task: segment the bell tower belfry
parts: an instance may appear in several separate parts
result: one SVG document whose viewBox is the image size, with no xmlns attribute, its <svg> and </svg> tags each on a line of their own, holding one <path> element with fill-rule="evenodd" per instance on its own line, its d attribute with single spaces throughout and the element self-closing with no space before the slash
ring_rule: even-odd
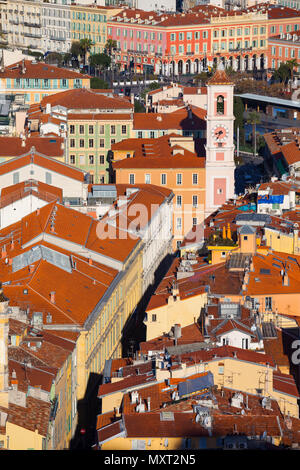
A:
<svg viewBox="0 0 300 470">
<path fill-rule="evenodd" d="M 233 141 L 234 129 L 233 96 L 234 83 L 229 78 L 226 73 L 222 64 L 219 65 L 213 77 L 207 82 L 207 119 L 206 164 L 206 200 L 205 215 L 206 217 L 224 203 L 228 199 L 234 197 L 234 173 L 235 169 L 234 156 L 234 145 Z"/>
</svg>

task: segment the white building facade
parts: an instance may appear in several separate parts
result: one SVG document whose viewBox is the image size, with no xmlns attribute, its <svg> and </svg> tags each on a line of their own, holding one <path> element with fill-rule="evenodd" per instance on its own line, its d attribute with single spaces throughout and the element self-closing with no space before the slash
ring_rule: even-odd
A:
<svg viewBox="0 0 300 470">
<path fill-rule="evenodd" d="M 54 52 L 65 53 L 70 51 L 71 45 L 71 12 L 70 10 L 71 0 L 49 0 L 49 2 L 43 2 L 41 10 L 42 14 L 42 47 L 44 52 Z"/>
</svg>

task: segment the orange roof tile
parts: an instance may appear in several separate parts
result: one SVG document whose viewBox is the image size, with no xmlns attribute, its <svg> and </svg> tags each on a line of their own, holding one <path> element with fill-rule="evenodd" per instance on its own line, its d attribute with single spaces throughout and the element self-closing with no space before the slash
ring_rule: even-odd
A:
<svg viewBox="0 0 300 470">
<path fill-rule="evenodd" d="M 35 164 L 41 167 L 46 168 L 57 173 L 73 179 L 84 182 L 85 177 L 85 173 L 81 170 L 47 156 L 34 153 L 27 153 L 22 156 L 9 160 L 0 163 L 0 176 L 31 164 Z"/>
<path fill-rule="evenodd" d="M 63 197 L 63 193 L 62 189 L 48 184 L 33 180 L 29 180 L 1 189 L 0 205 L 0 209 L 18 200 L 28 196 L 33 195 L 43 200 L 48 202 L 53 201 L 62 202 Z"/>
<path fill-rule="evenodd" d="M 133 128 L 136 130 L 147 130 L 166 129 L 191 130 L 196 129 L 194 130 L 206 129 L 206 123 L 205 119 L 206 115 L 206 110 L 195 106 L 190 106 L 191 112 L 191 116 L 187 108 L 177 110 L 171 113 L 134 113 L 134 123 Z"/>
<path fill-rule="evenodd" d="M 27 137 L 24 143 L 24 147 L 22 144 L 22 138 L 18 137 L 12 137 L 0 136 L 0 157 L 14 157 L 21 156 L 30 152 L 31 148 L 34 147 L 36 152 L 37 152 L 50 157 L 63 157 L 64 153 L 64 149 L 62 147 L 63 142 L 64 144 L 64 139 L 60 137 Z"/>
<path fill-rule="evenodd" d="M 28 60 L 23 60 L 5 67 L 3 72 L 0 71 L 0 78 L 28 78 L 51 79 L 64 79 L 62 78 L 71 79 L 89 79 L 92 77 L 68 69 L 47 64 L 40 62 L 36 62 Z M 23 63 L 25 68 L 25 72 L 22 71 Z"/>
<path fill-rule="evenodd" d="M 110 97 L 106 96 L 101 93 L 95 93 L 92 89 L 81 88 L 77 89 L 73 89 L 50 95 L 42 99 L 40 107 L 45 108 L 48 103 L 54 106 L 61 106 L 70 109 L 113 109 L 115 110 L 120 109 L 129 110 L 127 111 L 133 110 L 133 105 L 127 99 L 119 97 Z"/>
</svg>

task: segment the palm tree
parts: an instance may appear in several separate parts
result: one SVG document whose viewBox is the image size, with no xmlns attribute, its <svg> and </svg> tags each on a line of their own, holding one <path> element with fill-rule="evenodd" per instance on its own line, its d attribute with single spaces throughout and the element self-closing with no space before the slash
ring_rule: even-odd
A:
<svg viewBox="0 0 300 470">
<path fill-rule="evenodd" d="M 84 66 L 86 63 L 86 56 L 87 54 L 90 50 L 93 44 L 93 42 L 88 38 L 84 38 L 80 40 L 79 45 L 80 43 L 81 55 L 83 58 Z"/>
<path fill-rule="evenodd" d="M 256 125 L 261 123 L 261 118 L 258 112 L 254 111 L 253 111 L 249 113 L 247 119 L 247 123 L 252 125 L 252 145 L 254 149 L 254 157 L 256 154 Z"/>
<path fill-rule="evenodd" d="M 112 55 L 112 51 L 117 48 L 117 42 L 116 40 L 108 39 L 105 45 L 105 50 L 108 54 L 110 56 Z"/>
<path fill-rule="evenodd" d="M 286 63 L 288 66 L 290 70 L 291 74 L 291 80 L 293 83 L 294 73 L 294 68 L 298 66 L 298 63 L 296 59 L 294 58 L 295 59 L 291 59 L 286 62 Z"/>
</svg>

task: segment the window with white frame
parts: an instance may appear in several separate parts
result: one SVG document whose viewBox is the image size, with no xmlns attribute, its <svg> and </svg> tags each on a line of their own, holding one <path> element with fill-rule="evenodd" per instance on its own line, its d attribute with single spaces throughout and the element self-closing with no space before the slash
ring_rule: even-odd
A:
<svg viewBox="0 0 300 470">
<path fill-rule="evenodd" d="M 129 174 L 129 184 L 135 184 L 135 175 L 133 174 Z"/>
</svg>

